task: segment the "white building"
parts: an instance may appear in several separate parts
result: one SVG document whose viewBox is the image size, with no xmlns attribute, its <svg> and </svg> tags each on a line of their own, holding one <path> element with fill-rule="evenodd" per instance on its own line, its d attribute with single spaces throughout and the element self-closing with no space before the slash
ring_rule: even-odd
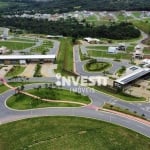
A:
<svg viewBox="0 0 150 150">
<path fill-rule="evenodd" d="M 144 56 L 143 50 L 143 46 L 141 45 L 136 45 L 134 49 L 133 58 L 142 59 Z"/>
<path fill-rule="evenodd" d="M 4 53 L 8 52 L 7 48 L 3 46 L 0 48 L 0 54 L 4 54 Z"/>
<path fill-rule="evenodd" d="M 143 51 L 139 50 L 136 50 L 133 54 L 133 58 L 141 59 L 145 56 L 144 55 Z"/>
<path fill-rule="evenodd" d="M 9 35 L 9 29 L 8 28 L 4 28 L 3 34 L 2 37 L 3 39 L 7 39 Z"/>
<path fill-rule="evenodd" d="M 33 62 L 54 62 L 56 58 L 56 56 L 54 55 L 0 55 L 0 63 L 9 65 L 10 64 L 14 64 L 19 63 L 23 64 Z"/>
<path fill-rule="evenodd" d="M 100 42 L 100 40 L 95 38 L 87 37 L 88 38 L 84 38 L 84 40 L 91 44 L 96 44 Z"/>
<path fill-rule="evenodd" d="M 118 47 L 109 47 L 108 49 L 108 53 L 117 54 L 118 52 Z"/>
<path fill-rule="evenodd" d="M 141 45 L 136 45 L 135 47 L 135 51 L 138 50 L 143 51 L 143 46 Z"/>
<path fill-rule="evenodd" d="M 143 59 L 142 61 L 143 67 L 150 67 L 150 59 Z"/>
</svg>

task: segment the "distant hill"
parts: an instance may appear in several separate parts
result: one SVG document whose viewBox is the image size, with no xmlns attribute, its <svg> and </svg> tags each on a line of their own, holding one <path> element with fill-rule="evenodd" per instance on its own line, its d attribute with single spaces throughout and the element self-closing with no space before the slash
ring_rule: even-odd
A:
<svg viewBox="0 0 150 150">
<path fill-rule="evenodd" d="M 83 10 L 100 11 L 104 11 L 104 10 L 108 11 L 127 10 L 150 10 L 150 0 L 0 0 L 0 12 L 6 13 L 15 12 L 20 11 L 18 12 L 26 11 L 30 11 L 48 13 L 54 13 L 58 12 L 59 13 L 72 11 L 79 10 Z"/>
</svg>

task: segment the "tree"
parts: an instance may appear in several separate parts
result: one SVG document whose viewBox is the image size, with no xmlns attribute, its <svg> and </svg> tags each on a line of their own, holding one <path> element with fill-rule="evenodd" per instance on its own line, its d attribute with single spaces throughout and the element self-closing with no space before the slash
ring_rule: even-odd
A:
<svg viewBox="0 0 150 150">
<path fill-rule="evenodd" d="M 25 87 L 23 86 L 25 85 L 21 85 L 20 90 L 23 91 Z"/>
</svg>

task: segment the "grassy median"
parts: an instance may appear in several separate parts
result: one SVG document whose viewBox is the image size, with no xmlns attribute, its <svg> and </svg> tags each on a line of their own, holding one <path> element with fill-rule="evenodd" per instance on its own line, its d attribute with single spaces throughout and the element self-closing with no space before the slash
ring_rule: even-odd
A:
<svg viewBox="0 0 150 150">
<path fill-rule="evenodd" d="M 73 48 L 72 39 L 70 38 L 63 38 L 62 40 L 61 38 L 60 48 L 56 62 L 58 65 L 58 69 L 56 71 L 57 73 L 61 73 L 63 75 L 68 75 L 68 73 L 73 73 Z"/>
</svg>

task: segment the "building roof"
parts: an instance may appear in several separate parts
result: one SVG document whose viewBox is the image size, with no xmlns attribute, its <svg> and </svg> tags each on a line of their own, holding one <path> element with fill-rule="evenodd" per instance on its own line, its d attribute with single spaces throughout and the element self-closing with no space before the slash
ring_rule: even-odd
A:
<svg viewBox="0 0 150 150">
<path fill-rule="evenodd" d="M 48 35 L 45 37 L 50 38 L 62 38 L 64 36 L 60 35 Z"/>
<path fill-rule="evenodd" d="M 124 85 L 139 78 L 149 73 L 150 73 L 150 69 L 148 68 L 141 68 L 135 71 L 130 74 L 120 78 L 115 81 L 116 82 L 121 84 Z"/>
<path fill-rule="evenodd" d="M 143 48 L 143 46 L 141 45 L 136 45 L 135 48 L 137 50 L 142 50 Z"/>
<path fill-rule="evenodd" d="M 19 60 L 34 59 L 54 59 L 57 57 L 54 55 L 0 55 L 0 60 Z"/>
<path fill-rule="evenodd" d="M 116 53 L 118 49 L 118 47 L 109 47 L 108 50 L 109 53 Z"/>
<path fill-rule="evenodd" d="M 86 40 L 89 42 L 94 42 L 92 41 L 100 42 L 100 40 L 95 38 L 88 37 L 83 39 Z"/>
<path fill-rule="evenodd" d="M 150 64 L 150 59 L 144 59 L 143 58 L 142 63 L 146 64 Z"/>
</svg>

